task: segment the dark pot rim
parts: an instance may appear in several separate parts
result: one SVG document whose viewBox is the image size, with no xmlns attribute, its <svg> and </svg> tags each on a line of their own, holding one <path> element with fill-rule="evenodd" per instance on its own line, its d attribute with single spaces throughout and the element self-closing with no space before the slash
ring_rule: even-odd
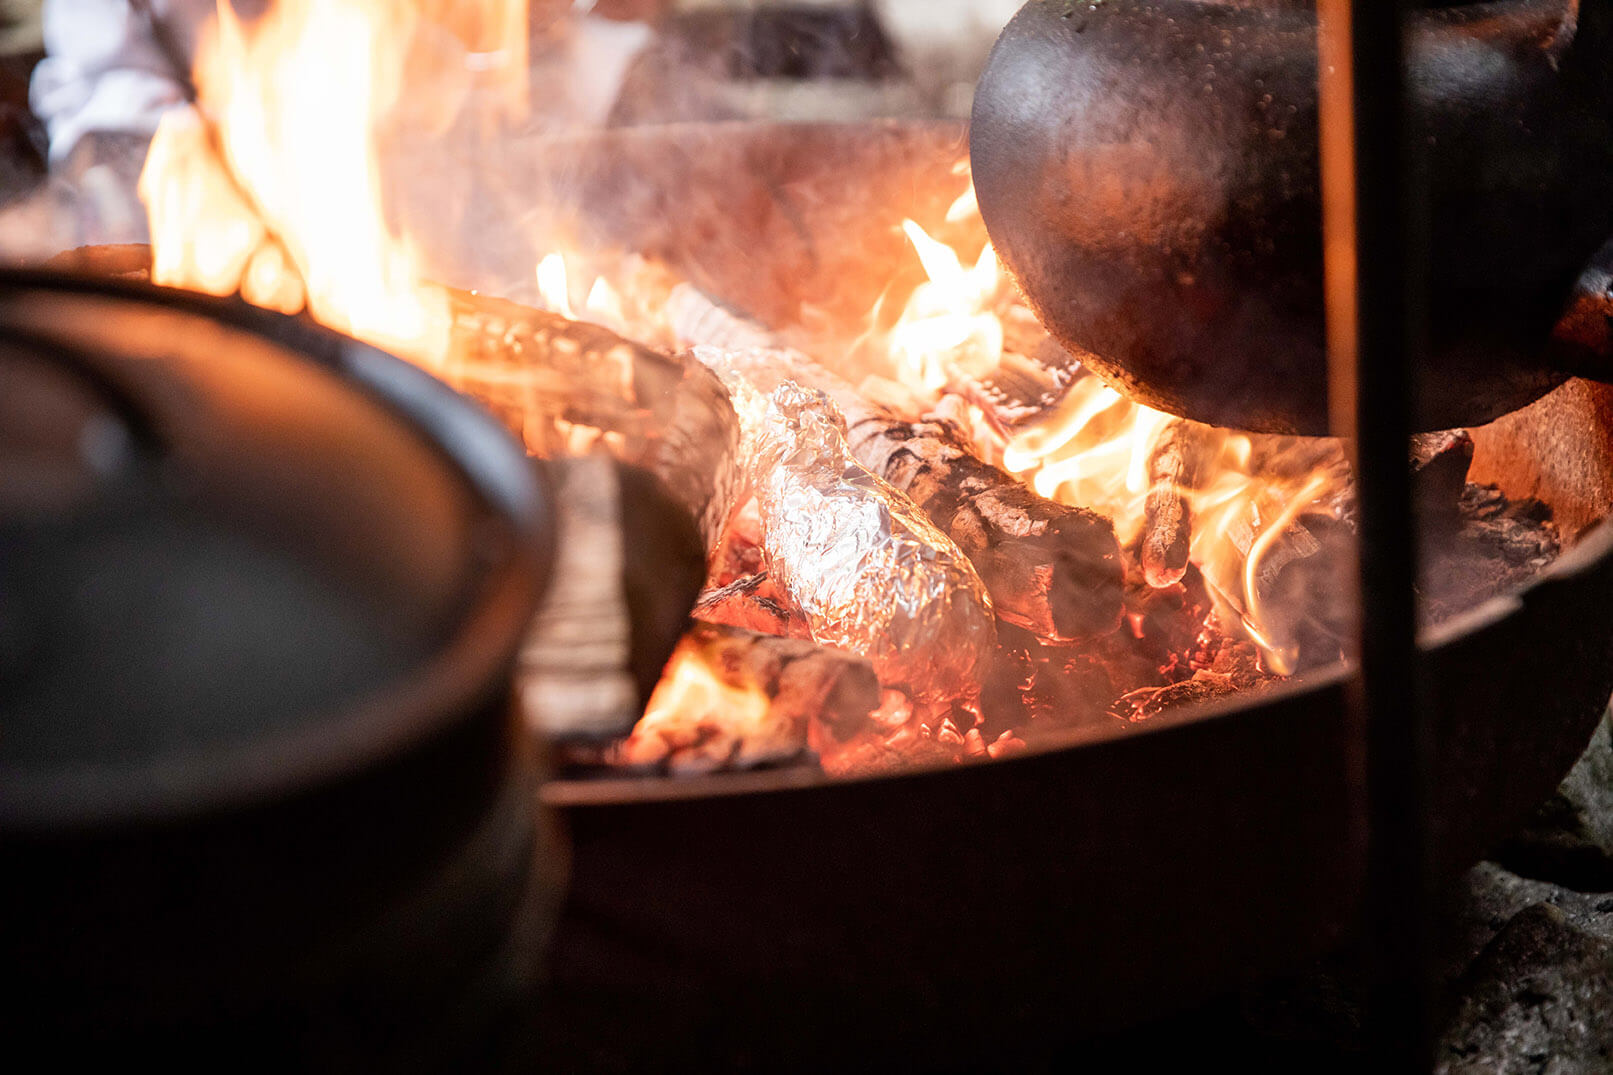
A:
<svg viewBox="0 0 1613 1075">
<path fill-rule="evenodd" d="M 471 718 L 511 690 L 510 668 L 536 602 L 547 584 L 554 543 L 553 500 L 540 475 L 500 425 L 480 407 L 409 362 L 312 322 L 226 299 L 138 281 L 47 269 L 0 269 L 0 291 L 47 289 L 157 305 L 209 318 L 260 336 L 327 370 L 414 429 L 462 479 L 489 518 L 501 522 L 509 538 L 471 585 L 460 621 L 443 644 L 421 662 L 368 696 L 261 739 L 210 745 L 148 763 L 41 769 L 0 765 L 0 831 L 26 832 L 65 828 L 152 823 L 236 808 L 311 791 L 388 761 Z"/>
</svg>

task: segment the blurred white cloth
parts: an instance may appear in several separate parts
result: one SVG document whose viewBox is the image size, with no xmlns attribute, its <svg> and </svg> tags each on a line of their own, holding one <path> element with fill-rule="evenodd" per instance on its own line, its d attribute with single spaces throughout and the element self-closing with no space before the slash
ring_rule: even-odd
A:
<svg viewBox="0 0 1613 1075">
<path fill-rule="evenodd" d="M 184 88 L 157 43 L 146 16 L 126 0 L 44 0 L 43 25 L 46 58 L 37 65 L 30 88 L 30 106 L 48 128 L 52 162 L 65 161 L 86 133 L 113 132 L 152 136 L 163 111 L 185 102 Z M 654 36 L 647 25 L 582 15 L 570 21 L 550 70 L 535 73 L 538 83 L 554 89 L 538 95 L 538 108 L 554 126 L 596 126 L 604 123 L 632 61 Z M 192 55 L 202 27 L 214 14 L 217 0 L 147 0 L 187 57 Z M 266 4 L 236 0 L 236 9 Z"/>
<path fill-rule="evenodd" d="M 43 31 L 46 56 L 36 67 L 30 87 L 30 108 L 47 125 L 52 162 L 64 161 L 85 134 L 92 132 L 114 132 L 151 136 L 163 111 L 185 101 L 184 89 L 155 40 L 148 19 L 126 0 L 46 0 L 43 7 Z M 188 55 L 201 25 L 213 15 L 215 0 L 148 0 Z"/>
<path fill-rule="evenodd" d="M 608 118 L 634 59 L 649 45 L 653 37 L 652 29 L 643 23 L 623 22 L 585 16 L 577 20 L 577 29 L 569 44 L 568 70 L 570 114 L 566 119 L 573 125 L 587 127 L 603 126 Z"/>
</svg>

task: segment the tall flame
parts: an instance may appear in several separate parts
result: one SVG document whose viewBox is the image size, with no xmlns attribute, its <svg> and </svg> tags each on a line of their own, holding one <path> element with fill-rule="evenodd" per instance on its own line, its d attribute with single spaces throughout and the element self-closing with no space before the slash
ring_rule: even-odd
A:
<svg viewBox="0 0 1613 1075">
<path fill-rule="evenodd" d="M 446 112 L 463 94 L 442 77 L 476 68 L 494 68 L 506 114 L 525 106 L 526 4 L 517 0 L 400 0 L 382 5 L 364 0 L 279 0 L 250 23 L 223 0 L 202 39 L 193 74 L 211 129 L 182 112 L 163 119 L 140 181 L 154 246 L 154 280 L 223 294 L 240 289 L 248 298 L 285 309 L 305 303 L 320 321 L 434 366 L 446 355 L 448 323 L 445 296 L 427 284 L 418 251 L 386 219 L 377 142 L 396 105 L 412 88 Z M 430 81 L 434 93 L 416 89 Z"/>
</svg>

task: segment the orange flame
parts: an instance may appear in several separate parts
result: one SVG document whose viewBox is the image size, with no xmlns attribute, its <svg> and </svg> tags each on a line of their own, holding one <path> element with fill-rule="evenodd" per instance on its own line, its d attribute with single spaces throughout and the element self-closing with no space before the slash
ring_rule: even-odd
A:
<svg viewBox="0 0 1613 1075">
<path fill-rule="evenodd" d="M 448 323 L 445 297 L 427 284 L 419 255 L 407 236 L 395 234 L 385 217 L 377 141 L 396 103 L 417 83 L 430 81 L 438 112 L 447 113 L 464 95 L 434 76 L 483 68 L 501 79 L 503 109 L 514 115 L 525 105 L 526 4 L 517 0 L 446 4 L 441 0 L 405 0 L 380 6 L 360 0 L 280 0 L 250 24 L 222 0 L 199 48 L 194 73 L 200 103 L 217 128 L 217 145 L 195 117 L 180 112 L 163 119 L 139 184 L 149 215 L 156 282 L 222 293 L 240 290 L 250 299 L 283 309 L 306 305 L 320 321 L 437 367 L 446 356 Z M 458 50 L 458 65 L 443 62 L 449 49 Z"/>
<path fill-rule="evenodd" d="M 959 373 L 984 375 L 997 366 L 1003 352 L 1003 322 L 991 311 L 1003 284 L 994 250 L 987 242 L 972 268 L 966 269 L 955 250 L 931 238 L 914 220 L 904 220 L 903 227 L 929 278 L 913 292 L 902 317 L 890 335 L 890 349 L 901 378 L 913 387 L 929 392 L 939 391 Z"/>
<path fill-rule="evenodd" d="M 675 768 L 692 771 L 738 766 L 790 756 L 802 749 L 804 733 L 793 718 L 775 718 L 770 700 L 760 686 L 743 678 L 733 682 L 713 668 L 697 645 L 685 641 L 675 653 L 630 737 L 620 747 L 620 761 L 630 765 L 648 765 L 670 760 Z"/>
<path fill-rule="evenodd" d="M 1137 539 L 1144 524 L 1151 451 L 1170 416 L 1127 400 L 1096 377 L 1077 379 L 1054 408 L 979 447 L 1044 496 L 1097 511 L 1113 519 L 1122 545 Z M 1180 490 L 1194 517 L 1189 555 L 1212 587 L 1224 624 L 1245 634 L 1261 648 L 1267 667 L 1281 675 L 1292 671 L 1295 653 L 1289 640 L 1274 637 L 1263 627 L 1259 580 L 1261 567 L 1282 533 L 1334 489 L 1326 473 L 1277 478 L 1252 474 L 1250 437 L 1223 432 L 1205 474 L 1194 488 Z M 972 269 L 965 269 L 962 256 L 909 220 L 903 225 L 928 278 L 914 292 L 887 339 L 892 375 L 922 402 L 933 404 L 943 389 L 988 378 L 1003 356 L 1005 334 L 999 312 L 1014 299 L 988 242 Z M 985 235 L 970 188 L 945 215 L 948 225 L 970 224 Z M 971 403 L 965 426 L 980 440 L 994 428 Z"/>
<path fill-rule="evenodd" d="M 564 257 L 557 253 L 551 253 L 540 260 L 536 269 L 536 280 L 540 296 L 545 306 L 550 310 L 568 318 L 575 319 L 570 297 L 569 273 Z"/>
</svg>

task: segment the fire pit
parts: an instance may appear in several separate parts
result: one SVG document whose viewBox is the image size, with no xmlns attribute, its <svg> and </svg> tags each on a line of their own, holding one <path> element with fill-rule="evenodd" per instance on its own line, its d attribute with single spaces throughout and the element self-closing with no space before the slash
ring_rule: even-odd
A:
<svg viewBox="0 0 1613 1075">
<path fill-rule="evenodd" d="M 576 848 L 574 883 L 556 957 L 555 1031 L 599 1061 L 601 1039 L 626 1058 L 691 1050 L 799 1063 L 885 1052 L 916 1062 L 1001 1054 L 1015 1043 L 1115 1025 L 1272 970 L 1337 940 L 1355 913 L 1364 865 L 1354 741 L 1346 719 L 1347 672 L 1335 666 L 1260 691 L 1164 712 L 1130 734 L 1119 724 L 1072 729 L 998 763 L 833 782 L 811 767 L 657 780 L 633 777 L 552 781 L 543 794 L 568 815 Z M 664 261 L 689 281 L 778 330 L 815 318 L 862 318 L 870 291 L 912 272 L 902 218 L 940 229 L 956 194 L 964 132 L 955 126 L 887 123 L 844 127 L 735 125 L 632 131 L 530 147 L 529 198 L 574 220 L 577 250 L 630 249 Z M 1613 592 L 1612 538 L 1601 526 L 1613 488 L 1613 389 L 1573 381 L 1531 407 L 1474 431 L 1471 480 L 1544 501 L 1571 550 L 1523 591 L 1474 607 L 1424 634 L 1432 684 L 1438 874 L 1453 876 L 1545 794 L 1581 748 L 1613 687 L 1613 628 L 1599 612 Z M 455 283 L 492 288 L 530 272 L 530 247 L 518 241 L 463 249 L 454 233 L 500 234 L 483 220 L 437 216 L 435 263 L 453 264 Z"/>
<path fill-rule="evenodd" d="M 1356 914 L 1364 866 L 1358 765 L 1345 702 L 1347 670 L 1324 662 L 1285 683 L 1168 708 L 1137 725 L 1115 720 L 1057 725 L 1002 761 L 832 779 L 812 764 L 680 778 L 623 773 L 551 780 L 542 794 L 568 818 L 574 845 L 573 878 L 541 1031 L 552 1049 L 598 1064 L 745 1056 L 805 1065 L 884 1054 L 916 1063 L 1003 1056 L 1004 1049 L 1116 1025 L 1270 972 L 1338 940 Z M 749 315 L 782 339 L 866 320 L 870 294 L 904 295 L 925 283 L 911 249 L 958 223 L 964 131 L 954 125 L 883 123 L 851 126 L 711 125 L 622 132 L 520 145 L 523 196 L 568 223 L 566 242 L 581 264 L 632 251 Z M 1613 687 L 1613 628 L 1599 612 L 1613 596 L 1613 539 L 1601 525 L 1613 488 L 1613 389 L 1574 381 L 1525 410 L 1471 432 L 1471 481 L 1498 487 L 1491 496 L 1541 500 L 1570 550 L 1526 588 L 1466 610 L 1424 633 L 1433 682 L 1438 873 L 1454 876 L 1546 794 L 1579 751 Z M 498 199 L 465 199 L 445 214 L 425 188 L 398 208 L 430 264 L 452 283 L 566 309 L 570 297 L 540 273 L 532 292 L 532 239 L 495 226 Z M 573 335 L 560 319 L 464 292 L 455 300 L 489 352 L 505 350 L 535 323 Z M 444 371 L 490 400 L 536 446 L 530 414 L 459 367 Z M 143 251 L 81 253 L 83 269 L 140 268 Z M 678 391 L 664 370 L 641 410 L 650 414 Z M 774 663 L 826 659 L 807 642 L 768 658 Z M 577 375 L 586 380 L 602 368 L 584 343 Z M 1074 367 L 1061 352 L 1043 365 L 1062 377 Z M 607 332 L 597 354 L 624 360 Z"/>
<path fill-rule="evenodd" d="M 1345 720 L 1347 621 L 1333 573 L 1350 558 L 1350 470 L 1337 446 L 1193 426 L 1120 399 L 1013 307 L 980 232 L 956 125 L 689 126 L 499 144 L 498 188 L 443 202 L 439 163 L 455 159 L 447 119 L 383 133 L 368 95 L 277 95 L 334 35 L 320 8 L 294 4 L 271 35 L 224 15 L 194 74 L 215 119 L 163 123 L 141 186 L 153 219 L 155 278 L 297 311 L 400 352 L 487 402 L 538 455 L 606 453 L 654 471 L 714 552 L 701 618 L 632 738 L 630 705 L 586 721 L 532 707 L 572 765 L 544 794 L 571 817 L 576 879 L 555 965 L 554 1028 L 664 1059 L 667 1040 L 718 1042 L 738 1055 L 804 1062 L 889 1050 L 908 1061 L 964 1058 L 1012 1039 L 1106 1026 L 1262 972 L 1335 940 L 1356 909 L 1363 870 L 1356 736 Z M 1417 445 L 1438 622 L 1428 626 L 1439 874 L 1462 868 L 1551 785 L 1577 751 L 1613 685 L 1606 503 L 1613 480 L 1609 391 L 1573 381 L 1519 414 Z M 459 42 L 501 71 L 456 87 L 518 109 L 526 73 L 472 18 Z M 371 90 L 387 103 L 409 98 L 402 41 L 389 38 Z M 1472 564 L 1443 551 L 1459 539 L 1490 559 L 1488 586 L 1463 587 Z M 723 1011 L 721 1032 L 690 1036 L 684 1023 L 699 1012 Z M 383 207 L 376 146 L 405 189 Z M 679 726 L 695 706 L 716 712 L 719 731 Z M 601 274 L 585 302 L 572 288 L 583 265 Z M 742 772 L 667 776 L 711 763 Z M 574 780 L 580 757 L 604 767 Z"/>
<path fill-rule="evenodd" d="M 529 134 L 537 98 L 524 5 L 503 0 L 459 10 L 288 1 L 249 16 L 224 4 L 192 57 L 154 16 L 152 42 L 193 104 L 163 117 L 140 181 L 153 247 L 76 251 L 64 265 L 138 275 L 294 314 L 395 352 L 483 402 L 524 444 L 556 491 L 554 584 L 528 630 L 516 676 L 527 725 L 556 761 L 543 803 L 569 822 L 575 857 L 547 993 L 528 1030 L 566 1067 L 1000 1065 L 1276 971 L 1371 924 L 1381 979 L 1414 980 L 1424 884 L 1459 873 L 1548 791 L 1584 743 L 1613 686 L 1613 390 L 1550 372 L 1481 414 L 1535 401 L 1483 427 L 1419 434 L 1409 445 L 1416 523 L 1402 517 L 1400 433 L 1397 349 L 1370 331 L 1417 292 L 1396 275 L 1412 258 L 1370 153 L 1355 154 L 1350 223 L 1334 213 L 1347 169 L 1260 122 L 1254 156 L 1297 160 L 1254 186 L 1281 203 L 1233 231 L 1317 279 L 1310 196 L 1326 185 L 1330 396 L 1382 426 L 1357 425 L 1362 488 L 1341 442 L 1260 432 L 1322 429 L 1315 405 L 1301 422 L 1235 418 L 1240 408 L 1172 409 L 1250 427 L 1223 430 L 1146 408 L 1178 391 L 1089 373 L 1145 334 L 1179 350 L 1195 317 L 1226 352 L 1270 327 L 1231 315 L 1259 285 L 1214 286 L 1191 258 L 1150 288 L 1093 280 L 1108 343 L 1092 356 L 1055 345 L 1001 272 L 976 204 L 964 129 L 947 123 L 697 124 L 563 136 Z M 1372 143 L 1372 105 L 1398 105 L 1395 78 L 1372 90 L 1369 51 L 1321 67 L 1321 135 Z M 1077 185 L 1180 222 L 1191 198 L 1146 196 L 1107 162 Z M 1018 241 L 1058 244 L 1070 197 L 995 232 L 1019 273 Z M 1272 361 L 1218 392 L 1242 403 L 1302 387 Z M 989 149 L 979 159 L 982 200 L 1038 186 Z M 1606 337 L 1606 298 L 1584 278 L 1577 298 L 1586 348 Z M 1069 11 L 1046 5 L 1050 37 L 1114 58 Z M 1164 143 L 1103 109 L 1146 178 Z M 1506 347 L 1484 309 L 1456 330 L 1486 363 Z M 1305 126 L 1314 76 L 1308 21 L 1294 44 Z M 1181 366 L 1221 372 L 1249 356 L 1188 350 Z M 1060 341 L 1099 345 L 1090 337 L 1041 304 Z M 1163 65 L 1138 52 L 1145 87 L 1165 86 Z M 1362 122 L 1338 102 L 1354 69 Z M 1123 221 L 1094 240 L 1106 252 L 1134 230 Z M 975 150 L 998 136 L 986 106 Z M 1346 249 L 1363 269 L 1352 283 L 1339 274 Z M 1525 304 L 1548 325 L 1555 297 Z M 1397 694 L 1394 670 L 1427 677 Z M 1423 555 L 1397 540 L 1415 524 Z"/>
</svg>

